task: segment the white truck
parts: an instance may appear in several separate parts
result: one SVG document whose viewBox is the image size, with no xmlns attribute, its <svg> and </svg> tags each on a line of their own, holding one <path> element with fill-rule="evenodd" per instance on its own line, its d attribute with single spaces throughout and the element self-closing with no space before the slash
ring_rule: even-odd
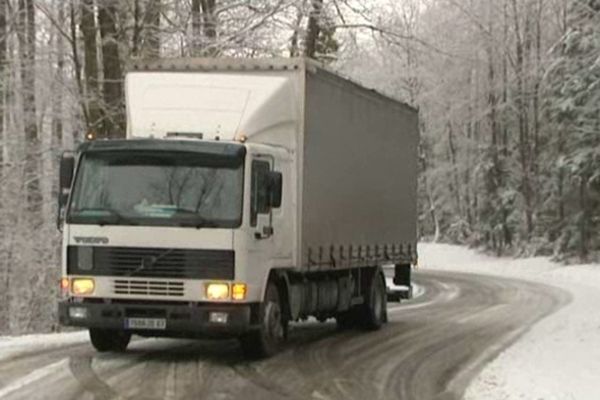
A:
<svg viewBox="0 0 600 400">
<path fill-rule="evenodd" d="M 394 284 L 410 287 L 411 265 L 416 264 L 416 216 L 418 117 L 415 109 L 340 77 L 314 61 L 302 59 L 165 59 L 135 62 L 126 76 L 127 139 L 86 141 L 72 154 L 61 159 L 59 206 L 59 224 L 63 231 L 61 298 L 58 317 L 63 325 L 89 328 L 92 345 L 99 351 L 125 351 L 132 335 L 176 337 L 238 337 L 247 356 L 264 357 L 278 352 L 287 335 L 289 323 L 313 316 L 322 321 L 334 317 L 341 327 L 356 326 L 377 330 L 387 321 L 386 290 L 382 265 L 395 265 Z"/>
</svg>

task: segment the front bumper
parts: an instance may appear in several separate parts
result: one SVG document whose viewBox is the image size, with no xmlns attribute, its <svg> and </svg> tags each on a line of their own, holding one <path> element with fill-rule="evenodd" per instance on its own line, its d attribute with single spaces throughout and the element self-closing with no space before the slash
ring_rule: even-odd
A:
<svg viewBox="0 0 600 400">
<path fill-rule="evenodd" d="M 256 315 L 257 305 L 249 304 L 197 304 L 191 305 L 187 303 L 180 304 L 150 303 L 146 302 L 142 303 L 129 302 L 125 303 L 95 303 L 64 301 L 59 303 L 59 320 L 62 325 L 78 327 L 110 329 L 126 329 L 126 322 L 128 318 L 157 318 L 166 320 L 166 329 L 129 330 L 132 332 L 144 336 L 181 337 L 230 337 L 238 336 L 256 327 Z M 209 319 L 210 313 L 227 313 L 227 322 L 211 322 Z M 84 318 L 71 318 L 69 308 L 87 309 Z"/>
</svg>

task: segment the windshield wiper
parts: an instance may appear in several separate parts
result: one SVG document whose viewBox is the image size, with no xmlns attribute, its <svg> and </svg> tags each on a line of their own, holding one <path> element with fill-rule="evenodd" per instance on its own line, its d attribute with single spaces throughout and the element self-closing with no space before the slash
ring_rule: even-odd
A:
<svg viewBox="0 0 600 400">
<path fill-rule="evenodd" d="M 98 216 L 88 216 L 94 218 L 94 222 L 100 225 L 106 225 L 115 223 L 120 224 L 124 223 L 130 225 L 138 225 L 138 223 L 132 221 L 124 216 L 119 212 L 113 209 L 107 208 L 84 208 L 80 209 L 74 210 L 76 217 L 87 217 L 84 215 L 80 215 L 83 213 L 90 212 L 94 212 L 98 213 L 103 212 L 107 213 L 110 215 Z M 113 220 L 107 220 L 106 217 L 113 218 Z"/>
<path fill-rule="evenodd" d="M 196 212 L 192 210 L 186 209 L 176 209 L 174 216 L 181 215 L 185 215 L 191 217 L 185 220 L 181 220 L 177 222 L 178 225 L 184 227 L 188 227 L 192 226 L 198 229 L 205 227 L 216 227 L 219 225 L 214 222 L 202 216 Z"/>
</svg>

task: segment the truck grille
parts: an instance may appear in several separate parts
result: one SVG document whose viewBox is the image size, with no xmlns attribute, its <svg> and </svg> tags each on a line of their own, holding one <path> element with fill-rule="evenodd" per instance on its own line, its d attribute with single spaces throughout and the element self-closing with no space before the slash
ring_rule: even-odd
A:
<svg viewBox="0 0 600 400">
<path fill-rule="evenodd" d="M 79 269 L 77 254 L 80 247 L 76 246 L 68 246 L 68 274 L 80 275 L 158 278 L 196 279 L 211 279 L 234 280 L 235 253 L 230 250 L 204 250 L 182 249 L 147 248 L 111 247 L 93 247 L 93 269 L 83 271 Z"/>
<path fill-rule="evenodd" d="M 118 295 L 136 295 L 159 296 L 180 297 L 184 296 L 184 283 L 175 281 L 155 281 L 133 280 L 114 280 L 114 293 Z"/>
</svg>

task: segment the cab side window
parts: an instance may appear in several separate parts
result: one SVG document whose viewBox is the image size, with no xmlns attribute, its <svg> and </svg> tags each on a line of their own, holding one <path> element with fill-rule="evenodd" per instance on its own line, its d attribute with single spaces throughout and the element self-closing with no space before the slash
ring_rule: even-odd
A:
<svg viewBox="0 0 600 400">
<path fill-rule="evenodd" d="M 251 194 L 251 212 L 250 214 L 251 218 L 250 222 L 253 227 L 257 225 L 257 218 L 258 214 L 267 214 L 271 211 L 269 204 L 269 195 L 268 178 L 270 170 L 270 166 L 268 162 L 255 160 L 252 163 Z"/>
</svg>

